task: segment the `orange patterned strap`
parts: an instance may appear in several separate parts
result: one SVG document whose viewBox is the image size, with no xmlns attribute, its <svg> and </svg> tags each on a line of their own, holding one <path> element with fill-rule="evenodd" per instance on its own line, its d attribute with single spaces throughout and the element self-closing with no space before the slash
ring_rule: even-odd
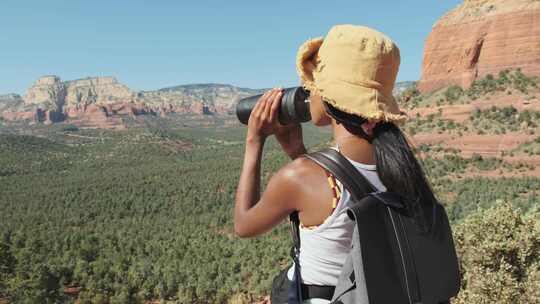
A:
<svg viewBox="0 0 540 304">
<path fill-rule="evenodd" d="M 335 177 L 329 172 L 325 170 L 326 176 L 327 176 L 327 180 L 331 188 L 333 194 L 332 203 L 332 213 L 336 208 L 338 203 L 341 196 L 341 193 L 336 181 Z M 305 229 L 314 229 L 319 226 L 316 225 L 314 226 L 304 226 L 300 221 L 300 226 Z"/>
<path fill-rule="evenodd" d="M 328 182 L 331 188 L 333 193 L 332 208 L 333 212 L 335 210 L 339 201 L 341 194 L 335 178 L 331 173 L 325 170 L 325 174 L 326 172 Z"/>
</svg>

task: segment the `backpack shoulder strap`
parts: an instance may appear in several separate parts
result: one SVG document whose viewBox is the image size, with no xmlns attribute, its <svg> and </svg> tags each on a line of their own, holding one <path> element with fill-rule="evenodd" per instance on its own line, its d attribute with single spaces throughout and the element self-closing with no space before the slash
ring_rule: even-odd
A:
<svg viewBox="0 0 540 304">
<path fill-rule="evenodd" d="M 303 155 L 306 157 L 333 174 L 345 187 L 351 194 L 355 200 L 359 201 L 362 198 L 369 193 L 376 192 L 376 188 L 339 152 L 331 148 L 328 148 L 323 150 Z"/>
<path fill-rule="evenodd" d="M 302 282 L 300 270 L 299 256 L 300 252 L 300 238 L 299 229 L 300 223 L 299 218 L 298 211 L 295 211 L 289 215 L 292 239 L 293 243 L 291 248 L 290 255 L 294 263 L 294 267 L 293 284 L 295 285 L 290 287 L 288 294 L 288 303 L 301 303 L 303 298 L 302 291 Z"/>
</svg>

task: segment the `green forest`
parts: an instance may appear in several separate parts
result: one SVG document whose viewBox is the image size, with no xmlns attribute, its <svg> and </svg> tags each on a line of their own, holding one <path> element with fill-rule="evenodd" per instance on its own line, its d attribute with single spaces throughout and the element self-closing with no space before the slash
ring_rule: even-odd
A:
<svg viewBox="0 0 540 304">
<path fill-rule="evenodd" d="M 235 189 L 239 177 L 243 156 L 245 128 L 215 117 L 194 117 L 187 115 L 171 115 L 168 119 L 149 116 L 123 119 L 130 125 L 126 131 L 82 130 L 70 125 L 33 125 L 22 132 L 15 127 L 0 127 L 0 298 L 9 303 L 126 303 L 202 303 L 253 302 L 269 294 L 272 278 L 289 263 L 288 254 L 290 243 L 287 222 L 267 235 L 251 239 L 240 239 L 234 235 L 232 216 Z M 445 205 L 456 231 L 456 242 L 463 256 L 464 290 L 460 303 L 470 303 L 483 292 L 492 292 L 475 282 L 490 269 L 500 270 L 513 293 L 503 295 L 513 303 L 540 303 L 540 296 L 523 298 L 523 293 L 531 291 L 540 283 L 540 219 L 538 207 L 540 179 L 531 177 L 498 178 L 455 177 L 471 169 L 490 170 L 501 165 L 495 160 L 476 157 L 467 160 L 449 152 L 442 158 L 433 158 L 429 147 L 419 147 L 425 168 L 441 202 Z M 288 160 L 272 138 L 265 148 L 262 177 L 264 182 Z M 328 144 L 331 138 L 330 129 L 320 129 L 304 124 L 304 138 L 310 152 Z M 488 227 L 495 231 L 500 227 L 515 227 L 515 233 L 496 240 L 477 227 Z M 479 264 L 471 248 L 483 248 L 492 254 Z M 506 240 L 513 240 L 500 251 L 494 245 Z M 478 244 L 470 240 L 473 234 L 480 239 Z M 500 269 L 508 264 L 511 268 L 507 273 Z M 506 222 L 507 226 L 498 225 L 497 220 Z"/>
</svg>

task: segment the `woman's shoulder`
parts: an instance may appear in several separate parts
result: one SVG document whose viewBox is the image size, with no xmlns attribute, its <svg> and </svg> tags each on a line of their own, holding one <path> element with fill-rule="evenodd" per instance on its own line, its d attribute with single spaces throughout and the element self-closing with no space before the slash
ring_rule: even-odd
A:
<svg viewBox="0 0 540 304">
<path fill-rule="evenodd" d="M 277 183 L 282 185 L 283 189 L 287 189 L 303 197 L 314 192 L 313 189 L 321 189 L 318 187 L 324 187 L 327 179 L 324 169 L 312 161 L 304 157 L 298 157 L 298 158 L 284 166 L 272 177 Z"/>
<path fill-rule="evenodd" d="M 294 208 L 300 212 L 300 218 L 302 223 L 307 226 L 316 226 L 321 224 L 333 211 L 332 205 L 334 196 L 333 189 L 329 183 L 329 179 L 323 168 L 313 161 L 304 157 L 300 157 L 281 168 L 276 174 L 279 181 L 279 187 L 272 187 L 282 195 L 286 196 L 287 200 L 292 202 Z"/>
<path fill-rule="evenodd" d="M 292 180 L 303 179 L 309 176 L 314 175 L 324 175 L 324 169 L 311 160 L 305 157 L 299 157 L 294 160 L 281 168 L 278 172 L 278 174 L 288 179 Z"/>
</svg>

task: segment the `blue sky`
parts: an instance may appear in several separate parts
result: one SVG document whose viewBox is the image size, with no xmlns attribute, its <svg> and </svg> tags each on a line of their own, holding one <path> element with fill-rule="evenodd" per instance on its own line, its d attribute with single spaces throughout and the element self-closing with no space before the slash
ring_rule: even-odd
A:
<svg viewBox="0 0 540 304">
<path fill-rule="evenodd" d="M 2 0 L 0 4 L 0 93 L 23 93 L 40 75 L 55 74 L 66 80 L 95 76 L 114 76 L 134 90 L 148 90 L 181 84 L 215 82 L 254 88 L 298 85 L 298 80 L 294 65 L 296 52 L 300 44 L 307 39 L 325 35 L 332 25 L 348 23 L 366 25 L 382 31 L 394 40 L 401 49 L 402 61 L 398 81 L 416 80 L 420 77 L 423 43 L 437 19 L 461 2 L 457 0 L 371 1 L 307 1 L 281 0 L 263 1 L 245 0 L 229 1 L 101 0 L 50 0 L 46 1 Z"/>
</svg>

